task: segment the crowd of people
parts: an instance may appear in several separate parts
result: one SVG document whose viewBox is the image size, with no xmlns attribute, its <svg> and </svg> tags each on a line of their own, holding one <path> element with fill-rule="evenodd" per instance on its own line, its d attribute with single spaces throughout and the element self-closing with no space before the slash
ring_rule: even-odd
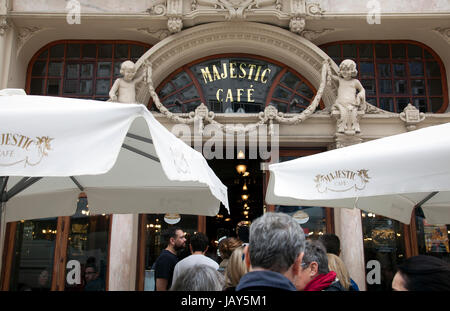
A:
<svg viewBox="0 0 450 311">
<path fill-rule="evenodd" d="M 218 242 L 219 255 L 222 260 L 220 264 L 205 255 L 208 249 L 208 237 L 202 233 L 196 233 L 191 237 L 189 246 L 191 255 L 178 262 L 177 252 L 186 246 L 185 234 L 181 228 L 171 227 L 162 236 L 166 238 L 167 246 L 155 262 L 156 291 L 253 291 L 257 290 L 286 291 L 359 291 L 358 285 L 352 280 L 344 263 L 340 258 L 340 240 L 335 234 L 324 234 L 316 240 L 306 238 L 302 228 L 292 217 L 286 214 L 268 212 L 254 221 L 250 227 L 240 226 L 237 231 L 237 237 L 225 237 Z M 420 255 L 409 258 L 400 265 L 392 283 L 392 289 L 396 291 L 450 291 L 450 266 L 446 261 L 430 256 Z"/>
</svg>

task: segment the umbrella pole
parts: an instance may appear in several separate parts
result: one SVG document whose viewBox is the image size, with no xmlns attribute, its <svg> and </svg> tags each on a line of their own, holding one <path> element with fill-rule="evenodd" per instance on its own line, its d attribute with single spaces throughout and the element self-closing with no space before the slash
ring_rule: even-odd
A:
<svg viewBox="0 0 450 311">
<path fill-rule="evenodd" d="M 6 188 L 9 177 L 7 176 L 5 177 L 0 177 L 0 254 L 3 254 L 3 252 L 5 233 L 6 227 L 5 229 L 6 221 Z M 3 256 L 0 256 L 0 267 L 4 267 L 3 266 L 3 261 L 2 263 Z M 1 272 L 1 268 L 0 269 Z"/>
</svg>

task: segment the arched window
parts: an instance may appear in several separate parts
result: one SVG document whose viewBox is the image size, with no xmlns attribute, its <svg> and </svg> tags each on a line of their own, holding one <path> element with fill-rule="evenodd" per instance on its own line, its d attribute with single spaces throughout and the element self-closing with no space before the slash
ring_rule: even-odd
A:
<svg viewBox="0 0 450 311">
<path fill-rule="evenodd" d="M 94 99 L 99 100 L 107 100 L 110 87 L 116 78 L 120 77 L 120 66 L 123 61 L 129 59 L 135 62 L 152 46 L 144 43 L 127 41 L 81 41 L 67 40 L 50 43 L 37 52 L 29 63 L 26 88 L 28 94 L 35 95 L 44 95 Z"/>
<path fill-rule="evenodd" d="M 254 113 L 263 111 L 266 105 L 274 105 L 280 112 L 301 112 L 310 104 L 316 92 L 313 86 L 303 77 L 291 68 L 276 61 L 262 57 L 244 54 L 220 54 L 201 59 L 186 65 L 172 73 L 160 84 L 156 90 L 163 105 L 173 112 L 184 113 L 192 111 L 202 102 L 212 111 L 230 113 L 237 112 Z M 151 110 L 158 109 L 151 103 Z"/>
<path fill-rule="evenodd" d="M 352 59 L 357 63 L 358 77 L 366 91 L 366 97 L 368 102 L 385 110 L 400 113 L 410 102 L 422 112 L 428 112 L 441 113 L 446 111 L 448 104 L 448 95 L 445 69 L 441 60 L 437 54 L 428 47 L 418 42 L 410 41 L 342 41 L 323 44 L 321 48 L 339 65 L 343 59 Z"/>
</svg>

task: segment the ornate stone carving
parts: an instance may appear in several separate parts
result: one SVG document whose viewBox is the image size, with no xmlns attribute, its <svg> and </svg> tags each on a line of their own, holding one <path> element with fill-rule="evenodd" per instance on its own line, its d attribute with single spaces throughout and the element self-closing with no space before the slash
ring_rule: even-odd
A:
<svg viewBox="0 0 450 311">
<path fill-rule="evenodd" d="M 336 30 L 332 28 L 326 28 L 324 29 L 315 31 L 313 30 L 305 30 L 300 33 L 301 36 L 310 41 L 312 41 L 321 36 L 334 31 Z"/>
<path fill-rule="evenodd" d="M 1 18 L 0 16 L 0 34 L 1 36 L 5 35 L 6 32 L 10 27 L 11 26 L 9 20 L 8 22 L 8 18 L 6 16 L 2 16 Z"/>
<path fill-rule="evenodd" d="M 181 17 L 169 17 L 168 20 L 168 29 L 170 33 L 176 33 L 181 31 L 183 27 L 183 22 Z"/>
<path fill-rule="evenodd" d="M 182 30 L 183 26 L 182 15 L 183 17 L 183 4 L 182 0 L 154 0 L 151 5 L 147 11 L 150 15 L 167 16 L 168 20 L 167 24 L 169 32 L 176 33 Z"/>
<path fill-rule="evenodd" d="M 399 114 L 400 119 L 405 122 L 405 125 L 407 129 L 407 131 L 411 131 L 416 129 L 417 128 L 417 124 L 421 122 L 425 119 L 425 113 L 421 112 L 414 106 L 410 103 L 405 108 L 402 113 Z"/>
<path fill-rule="evenodd" d="M 18 43 L 18 53 L 19 53 L 24 44 L 33 36 L 38 32 L 39 32 L 45 29 L 44 28 L 38 27 L 22 27 L 24 28 L 20 28 L 17 35 Z"/>
<path fill-rule="evenodd" d="M 305 28 L 306 22 L 304 17 L 296 16 L 297 17 L 293 17 L 290 21 L 289 27 L 291 32 L 298 33 L 296 34 L 301 34 Z"/>
<path fill-rule="evenodd" d="M 347 59 L 340 64 L 338 76 L 332 74 L 331 77 L 334 81 L 338 82 L 338 92 L 336 101 L 331 108 L 331 116 L 337 119 L 337 133 L 349 135 L 354 135 L 360 131 L 359 121 L 365 113 L 366 107 L 365 94 L 365 90 L 359 81 L 355 78 L 357 75 L 356 64 L 354 61 Z"/>
<path fill-rule="evenodd" d="M 306 4 L 306 12 L 308 15 L 315 16 L 321 16 L 323 15 L 325 11 L 321 8 L 319 3 L 310 3 Z"/>
<path fill-rule="evenodd" d="M 170 34 L 169 30 L 166 29 L 152 30 L 149 28 L 138 28 L 137 30 L 140 32 L 150 35 L 159 39 L 160 40 L 162 40 L 169 36 Z"/>
<path fill-rule="evenodd" d="M 282 8 L 281 0 L 193 0 L 191 7 L 193 11 L 198 10 L 200 6 L 212 7 L 212 8 L 220 10 L 228 10 L 228 14 L 226 17 L 227 20 L 232 20 L 236 19 L 241 20 L 246 18 L 246 12 L 253 10 L 275 5 L 275 10 L 281 10 Z"/>
<path fill-rule="evenodd" d="M 447 42 L 448 43 L 450 44 L 450 28 L 436 28 L 432 31 L 434 31 L 444 38 Z"/>
<path fill-rule="evenodd" d="M 235 126 L 222 124 L 214 120 L 214 112 L 209 111 L 206 105 L 200 104 L 194 111 L 187 114 L 175 114 L 169 111 L 161 102 L 155 91 L 152 79 L 152 65 L 147 61 L 143 65 L 146 69 L 147 83 L 149 91 L 155 105 L 164 116 L 173 121 L 178 123 L 189 124 L 196 123 L 201 134 L 203 130 L 205 121 L 216 126 L 224 132 L 233 133 L 247 132 L 256 130 L 258 126 L 269 123 L 269 131 L 272 136 L 274 134 L 273 123 L 275 121 L 282 124 L 297 124 L 302 122 L 310 117 L 314 113 L 318 106 L 322 97 L 325 87 L 330 78 L 330 68 L 328 63 L 324 62 L 322 66 L 321 84 L 311 104 L 303 111 L 293 116 L 285 116 L 285 114 L 277 111 L 276 107 L 270 105 L 266 107 L 264 111 L 259 113 L 259 122 L 245 126 Z"/>
</svg>

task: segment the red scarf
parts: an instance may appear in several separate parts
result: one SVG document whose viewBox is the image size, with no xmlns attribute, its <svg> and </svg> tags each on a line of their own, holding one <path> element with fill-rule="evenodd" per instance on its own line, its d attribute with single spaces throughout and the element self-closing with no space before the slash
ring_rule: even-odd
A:
<svg viewBox="0 0 450 311">
<path fill-rule="evenodd" d="M 304 291 L 321 291 L 326 288 L 330 286 L 334 281 L 336 277 L 336 273 L 333 271 L 328 272 L 330 273 L 324 274 L 320 274 L 308 283 L 304 289 Z"/>
</svg>

